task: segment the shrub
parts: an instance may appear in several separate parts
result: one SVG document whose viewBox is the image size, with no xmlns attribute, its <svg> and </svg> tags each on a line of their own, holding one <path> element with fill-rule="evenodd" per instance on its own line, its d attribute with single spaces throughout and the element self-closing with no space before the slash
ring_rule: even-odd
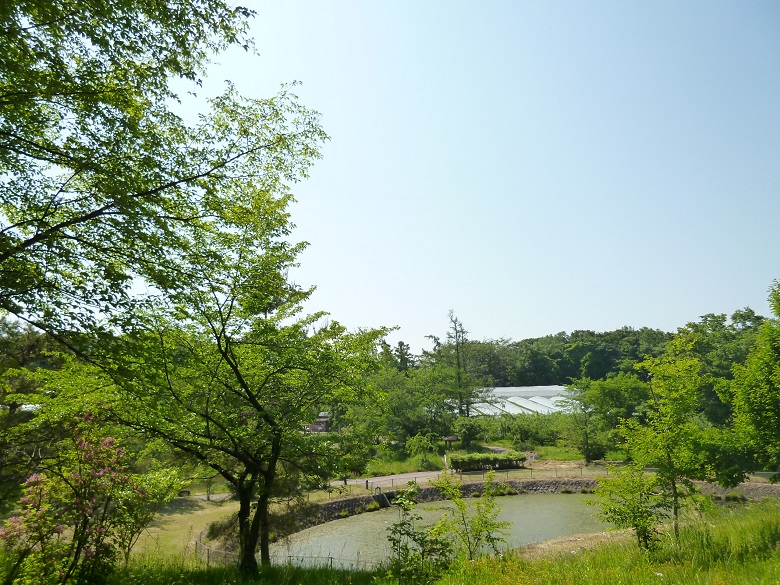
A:
<svg viewBox="0 0 780 585">
<path fill-rule="evenodd" d="M 456 455 L 454 454 L 450 456 L 450 464 L 453 469 L 464 471 L 475 471 L 505 469 L 514 469 L 521 468 L 526 459 L 524 454 L 514 451 L 508 451 L 501 453 L 474 453 L 462 455 Z"/>
<path fill-rule="evenodd" d="M 90 430 L 91 415 L 85 415 L 83 428 L 74 428 L 70 450 L 63 449 L 60 462 L 45 473 L 35 473 L 26 481 L 18 515 L 6 520 L 0 532 L 0 537 L 9 553 L 15 557 L 9 573 L 4 576 L 7 583 L 65 583 L 72 580 L 88 583 L 101 583 L 113 568 L 118 553 L 123 553 L 126 560 L 136 539 L 150 522 L 158 507 L 176 493 L 181 485 L 164 474 L 134 476 L 127 472 L 127 454 L 111 437 L 100 437 Z"/>
</svg>

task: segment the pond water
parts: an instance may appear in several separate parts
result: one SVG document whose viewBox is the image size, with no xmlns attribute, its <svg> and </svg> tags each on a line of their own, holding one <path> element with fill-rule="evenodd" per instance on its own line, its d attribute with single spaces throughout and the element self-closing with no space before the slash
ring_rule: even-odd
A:
<svg viewBox="0 0 780 585">
<path fill-rule="evenodd" d="M 284 541 L 273 544 L 271 552 L 277 563 L 291 560 L 298 564 L 332 564 L 336 566 L 358 566 L 363 563 L 380 563 L 387 559 L 391 552 L 387 537 L 387 528 L 400 518 L 397 506 L 330 522 L 310 528 L 295 534 Z M 608 527 L 594 516 L 599 509 L 585 504 L 585 500 L 595 496 L 575 494 L 529 494 L 523 495 L 498 497 L 495 501 L 501 509 L 499 520 L 511 521 L 507 543 L 509 548 L 576 534 L 604 531 Z M 416 511 L 424 518 L 423 523 L 431 524 L 438 520 L 452 503 L 443 501 L 417 505 Z"/>
</svg>

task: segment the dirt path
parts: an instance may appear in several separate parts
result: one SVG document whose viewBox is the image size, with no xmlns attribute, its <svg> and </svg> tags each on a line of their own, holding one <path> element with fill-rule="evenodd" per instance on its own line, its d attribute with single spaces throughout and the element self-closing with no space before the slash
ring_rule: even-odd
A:
<svg viewBox="0 0 780 585">
<path fill-rule="evenodd" d="M 526 560 L 534 560 L 553 557 L 564 554 L 576 554 L 582 551 L 591 549 L 605 543 L 624 541 L 633 537 L 631 530 L 621 530 L 587 534 L 574 535 L 526 545 L 514 549 L 514 553 Z"/>
</svg>

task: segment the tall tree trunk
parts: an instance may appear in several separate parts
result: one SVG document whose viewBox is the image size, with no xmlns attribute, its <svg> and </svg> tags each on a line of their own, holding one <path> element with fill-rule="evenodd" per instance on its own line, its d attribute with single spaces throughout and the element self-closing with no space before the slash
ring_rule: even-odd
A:
<svg viewBox="0 0 780 585">
<path fill-rule="evenodd" d="M 238 515 L 239 531 L 239 572 L 243 577 L 251 579 L 256 579 L 259 575 L 257 560 L 255 555 L 255 551 L 257 546 L 257 535 L 253 535 L 251 516 L 252 492 L 253 482 L 246 484 L 242 482 L 240 485 L 236 485 L 237 494 L 239 498 L 239 510 Z"/>
<path fill-rule="evenodd" d="M 281 456 L 282 438 L 281 431 L 275 431 L 271 446 L 271 456 L 268 465 L 263 473 L 264 485 L 258 499 L 258 504 L 253 524 L 255 524 L 255 534 L 259 530 L 261 565 L 266 566 L 271 565 L 270 556 L 270 519 L 269 510 L 270 496 L 275 479 L 276 473 L 276 467 L 280 454 Z"/>
<path fill-rule="evenodd" d="M 679 496 L 676 479 L 672 478 L 671 483 L 672 503 L 673 511 L 673 529 L 675 540 L 679 542 Z"/>
<path fill-rule="evenodd" d="M 256 513 L 256 522 L 254 523 L 259 529 L 259 542 L 261 562 L 262 566 L 268 566 L 271 564 L 270 555 L 270 525 L 269 502 L 269 496 L 265 489 L 258 499 L 258 507 Z"/>
</svg>

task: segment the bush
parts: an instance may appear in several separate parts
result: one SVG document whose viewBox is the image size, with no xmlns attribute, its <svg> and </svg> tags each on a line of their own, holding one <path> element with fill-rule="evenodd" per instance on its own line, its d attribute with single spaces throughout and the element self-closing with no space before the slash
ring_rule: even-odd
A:
<svg viewBox="0 0 780 585">
<path fill-rule="evenodd" d="M 476 453 L 461 455 L 450 455 L 450 466 L 454 469 L 461 471 L 475 471 L 505 469 L 515 469 L 523 467 L 526 457 L 524 454 L 514 451 L 508 451 L 501 453 Z"/>
</svg>

